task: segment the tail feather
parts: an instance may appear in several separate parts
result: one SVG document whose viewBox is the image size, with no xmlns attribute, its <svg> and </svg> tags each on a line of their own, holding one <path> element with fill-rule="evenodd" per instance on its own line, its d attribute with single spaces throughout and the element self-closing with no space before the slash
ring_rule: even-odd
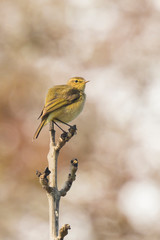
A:
<svg viewBox="0 0 160 240">
<path fill-rule="evenodd" d="M 37 139 L 40 133 L 40 132 L 45 124 L 46 120 L 45 118 L 43 121 L 42 119 L 42 121 L 38 127 L 33 137 L 33 140 Z"/>
</svg>

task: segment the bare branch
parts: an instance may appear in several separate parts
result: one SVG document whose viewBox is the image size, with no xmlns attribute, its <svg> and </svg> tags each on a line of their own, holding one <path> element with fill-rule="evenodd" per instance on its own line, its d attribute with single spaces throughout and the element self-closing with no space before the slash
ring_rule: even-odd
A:
<svg viewBox="0 0 160 240">
<path fill-rule="evenodd" d="M 37 169 L 36 174 L 38 176 L 39 180 L 40 183 L 43 189 L 44 189 L 49 193 L 51 193 L 52 189 L 49 185 L 49 182 L 48 177 L 51 172 L 50 171 L 48 168 L 48 166 L 43 173 L 39 172 Z"/>
<path fill-rule="evenodd" d="M 50 147 L 49 152 L 47 157 L 48 159 L 48 166 L 43 173 L 37 171 L 37 175 L 42 188 L 46 190 L 49 204 L 49 211 L 50 233 L 50 239 L 53 240 L 63 240 L 66 235 L 68 234 L 68 230 L 70 229 L 70 225 L 66 224 L 59 230 L 59 205 L 61 196 L 65 196 L 71 187 L 72 184 L 76 177 L 76 172 L 78 168 L 78 160 L 76 159 L 71 160 L 71 163 L 70 172 L 63 188 L 59 191 L 58 192 L 57 181 L 57 166 L 59 153 L 62 147 L 73 137 L 76 132 L 76 127 L 75 125 L 69 128 L 69 131 L 63 133 L 57 142 L 57 145 L 55 142 L 55 135 L 54 124 L 52 121 L 50 124 Z M 59 231 L 59 236 L 58 234 Z"/>
<path fill-rule="evenodd" d="M 54 146 L 55 146 L 55 134 L 54 123 L 52 120 L 50 123 L 49 132 L 50 130 L 51 141 Z"/>
<path fill-rule="evenodd" d="M 76 159 L 75 159 L 71 160 L 70 174 L 69 172 L 68 177 L 68 178 L 64 185 L 64 187 L 60 190 L 60 194 L 61 196 L 65 196 L 70 189 L 72 185 L 73 181 L 75 181 L 76 177 L 76 172 L 78 168 L 78 160 Z"/>
<path fill-rule="evenodd" d="M 60 138 L 59 139 L 55 148 L 56 151 L 59 151 L 66 143 L 67 142 L 75 135 L 77 129 L 75 124 L 74 126 L 70 127 L 68 131 L 69 132 L 66 132 L 62 133 Z"/>
<path fill-rule="evenodd" d="M 56 240 L 63 240 L 66 235 L 68 234 L 68 230 L 71 229 L 70 225 L 68 224 L 66 224 L 60 229 L 59 234 Z"/>
<path fill-rule="evenodd" d="M 49 194 L 47 194 L 49 205 L 49 213 L 50 231 L 50 239 L 52 239 L 52 240 L 57 238 L 59 229 L 59 206 L 60 196 L 59 192 L 57 188 L 57 166 L 59 151 L 56 151 L 55 148 L 55 135 L 54 126 L 52 122 L 50 125 L 50 147 L 49 152 L 47 157 L 48 159 L 48 163 L 49 169 L 51 172 L 51 174 L 49 176 L 49 185 L 52 189 L 53 191 Z"/>
</svg>

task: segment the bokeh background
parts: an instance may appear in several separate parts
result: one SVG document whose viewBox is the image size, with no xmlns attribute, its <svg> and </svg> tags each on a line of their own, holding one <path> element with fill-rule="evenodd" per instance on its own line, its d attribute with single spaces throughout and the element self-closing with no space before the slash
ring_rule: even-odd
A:
<svg viewBox="0 0 160 240">
<path fill-rule="evenodd" d="M 160 23 L 160 0 L 151 0 L 58 0 L 0 0 L 0 155 L 0 239 L 7 240 L 14 240 L 49 239 L 48 214 L 48 203 L 45 193 L 39 184 L 35 173 L 37 169 L 43 171 L 47 165 L 47 157 L 49 146 L 49 139 L 48 126 L 45 127 L 37 140 L 32 143 L 32 137 L 39 123 L 37 118 L 43 106 L 46 93 L 48 89 L 55 84 L 63 84 L 72 76 L 81 76 L 91 81 L 86 86 L 87 100 L 83 113 L 73 123 L 77 125 L 78 133 L 61 151 L 58 168 L 59 174 L 59 188 L 63 185 L 68 173 L 70 160 L 76 156 L 79 160 L 79 168 L 76 181 L 67 196 L 61 201 L 60 216 L 60 226 L 66 223 L 70 224 L 72 229 L 66 239 L 75 240 L 99 240 L 156 240 L 160 239 Z"/>
</svg>

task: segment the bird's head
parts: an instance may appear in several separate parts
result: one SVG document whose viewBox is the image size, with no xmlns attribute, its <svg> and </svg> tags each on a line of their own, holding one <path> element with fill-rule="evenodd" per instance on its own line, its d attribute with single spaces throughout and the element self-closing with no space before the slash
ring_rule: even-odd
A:
<svg viewBox="0 0 160 240">
<path fill-rule="evenodd" d="M 69 80 L 67 84 L 73 87 L 74 88 L 79 89 L 77 90 L 82 90 L 82 92 L 85 88 L 85 84 L 90 81 L 86 81 L 84 78 L 80 77 L 74 77 L 70 79 Z"/>
</svg>

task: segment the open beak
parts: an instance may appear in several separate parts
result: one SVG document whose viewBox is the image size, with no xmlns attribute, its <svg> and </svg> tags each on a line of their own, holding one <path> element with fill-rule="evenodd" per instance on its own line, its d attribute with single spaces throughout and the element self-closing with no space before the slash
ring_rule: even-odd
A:
<svg viewBox="0 0 160 240">
<path fill-rule="evenodd" d="M 85 81 L 85 84 L 89 82 L 91 81 Z"/>
</svg>

